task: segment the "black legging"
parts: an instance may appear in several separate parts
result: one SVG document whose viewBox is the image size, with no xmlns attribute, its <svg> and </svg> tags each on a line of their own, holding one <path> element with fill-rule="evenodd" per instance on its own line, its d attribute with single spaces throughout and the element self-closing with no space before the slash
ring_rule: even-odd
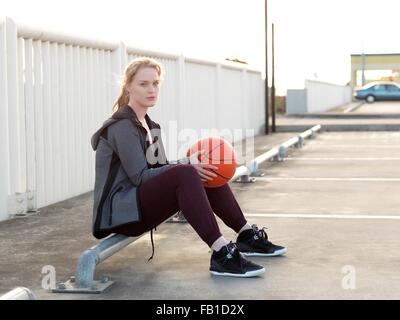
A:
<svg viewBox="0 0 400 320">
<path fill-rule="evenodd" d="M 139 189 L 140 203 L 142 215 L 142 221 L 137 223 L 115 228 L 111 231 L 129 236 L 138 236 L 152 229 L 160 224 L 180 210 L 188 221 L 204 242 L 211 246 L 221 235 L 216 219 L 213 212 L 229 227 L 238 232 L 247 222 L 228 184 L 222 186 L 217 188 L 205 188 L 197 171 L 192 165 L 179 164 L 142 184 Z"/>
</svg>

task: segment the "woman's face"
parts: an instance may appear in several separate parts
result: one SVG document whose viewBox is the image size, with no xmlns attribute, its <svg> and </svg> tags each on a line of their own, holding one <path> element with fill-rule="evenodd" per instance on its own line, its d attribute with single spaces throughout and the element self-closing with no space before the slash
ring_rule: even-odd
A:
<svg viewBox="0 0 400 320">
<path fill-rule="evenodd" d="M 151 67 L 144 66 L 139 68 L 139 69 L 133 78 L 131 83 L 126 86 L 126 88 L 129 93 L 129 103 L 135 105 L 139 107 L 151 107 L 155 105 L 157 101 L 159 92 L 160 78 L 156 70 Z"/>
</svg>

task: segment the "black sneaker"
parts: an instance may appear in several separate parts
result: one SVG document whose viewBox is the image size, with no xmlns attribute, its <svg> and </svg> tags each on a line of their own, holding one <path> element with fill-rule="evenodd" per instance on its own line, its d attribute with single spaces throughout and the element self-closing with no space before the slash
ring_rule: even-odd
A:
<svg viewBox="0 0 400 320">
<path fill-rule="evenodd" d="M 265 268 L 252 262 L 247 260 L 242 256 L 237 247 L 235 243 L 230 242 L 229 244 L 223 247 L 217 252 L 213 251 L 211 258 L 210 265 L 210 273 L 214 275 L 224 276 L 241 277 L 254 277 L 259 275 L 265 272 Z"/>
<path fill-rule="evenodd" d="M 263 227 L 260 231 L 256 225 L 252 225 L 252 229 L 246 230 L 241 232 L 237 239 L 237 247 L 242 254 L 246 256 L 278 256 L 283 254 L 287 252 L 286 248 L 282 246 L 275 245 L 268 240 L 267 234 Z"/>
</svg>

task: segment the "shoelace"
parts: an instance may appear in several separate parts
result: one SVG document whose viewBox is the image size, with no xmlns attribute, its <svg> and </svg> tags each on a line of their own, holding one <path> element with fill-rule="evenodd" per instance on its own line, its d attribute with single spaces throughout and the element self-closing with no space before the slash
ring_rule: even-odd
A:
<svg viewBox="0 0 400 320">
<path fill-rule="evenodd" d="M 153 259 L 154 254 L 155 250 L 155 248 L 153 238 L 153 229 L 151 229 L 151 235 L 150 233 L 151 237 L 152 250 L 152 254 L 150 258 L 149 257 L 148 262 Z M 155 226 L 154 231 L 156 231 L 157 230 Z"/>
<path fill-rule="evenodd" d="M 258 229 L 258 226 L 254 224 L 253 223 L 252 227 L 256 234 L 261 238 L 266 240 L 267 242 L 268 240 L 268 236 L 265 230 L 267 230 L 267 228 L 265 227 L 261 228 L 263 229 Z"/>
<path fill-rule="evenodd" d="M 236 257 L 238 258 L 240 263 L 240 266 L 243 270 L 243 265 L 245 261 L 237 248 L 236 244 L 231 241 L 226 246 L 228 253 L 226 257 L 226 259 L 231 259 Z"/>
<path fill-rule="evenodd" d="M 234 256 L 235 250 L 237 251 L 237 249 L 236 244 L 231 241 L 226 246 L 228 253 L 228 258 L 230 258 Z"/>
</svg>

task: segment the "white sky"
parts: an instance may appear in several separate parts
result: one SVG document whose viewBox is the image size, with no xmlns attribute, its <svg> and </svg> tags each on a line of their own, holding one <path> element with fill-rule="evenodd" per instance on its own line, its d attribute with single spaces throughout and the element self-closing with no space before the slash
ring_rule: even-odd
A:
<svg viewBox="0 0 400 320">
<path fill-rule="evenodd" d="M 115 41 L 121 40 L 130 45 L 154 50 L 183 54 L 187 56 L 220 61 L 227 57 L 244 59 L 253 67 L 263 71 L 265 67 L 264 22 L 264 0 L 114 0 L 110 1 L 102 0 L 93 1 L 85 0 L 0 0 L 0 16 L 8 16 L 17 22 L 51 30 L 85 37 Z M 274 22 L 276 31 L 276 84 L 279 94 L 285 94 L 287 88 L 303 88 L 305 78 L 345 84 L 350 80 L 350 53 L 361 53 L 363 46 L 366 53 L 400 53 L 400 44 L 398 40 L 398 17 L 400 10 L 400 0 L 269 0 L 269 23 Z"/>
</svg>

